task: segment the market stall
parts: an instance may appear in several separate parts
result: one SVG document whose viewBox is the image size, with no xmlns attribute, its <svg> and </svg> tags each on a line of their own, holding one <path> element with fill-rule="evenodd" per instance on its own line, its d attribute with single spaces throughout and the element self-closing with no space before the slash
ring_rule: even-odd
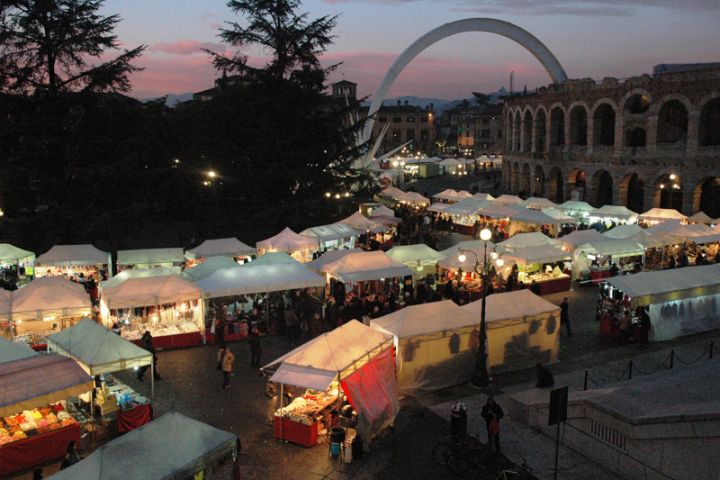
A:
<svg viewBox="0 0 720 480">
<path fill-rule="evenodd" d="M 23 341 L 38 348 L 43 348 L 47 336 L 73 325 L 82 318 L 91 315 L 92 309 L 90 298 L 83 286 L 60 277 L 44 277 L 35 279 L 25 286 L 12 292 L 11 320 L 14 332 L 13 339 Z"/>
<path fill-rule="evenodd" d="M 92 378 L 73 360 L 59 355 L 38 355 L 3 363 L 0 369 L 0 442 L 0 476 L 5 477 L 63 457 L 69 442 L 74 441 L 79 444 L 81 432 L 79 418 L 68 399 L 92 390 L 93 386 Z"/>
<path fill-rule="evenodd" d="M 638 216 L 638 220 L 648 226 L 653 226 L 667 221 L 680 222 L 684 222 L 688 219 L 686 216 L 674 209 L 656 208 L 652 208 Z"/>
<path fill-rule="evenodd" d="M 102 284 L 102 299 L 100 305 L 100 316 L 105 326 L 109 328 L 116 323 L 122 325 L 122 337 L 137 343 L 145 331 L 151 331 L 155 348 L 176 348 L 197 345 L 202 342 L 204 331 L 204 306 L 201 289 L 177 275 L 168 275 L 153 277 L 130 278 L 121 283 L 108 287 Z"/>
<path fill-rule="evenodd" d="M 443 213 L 452 217 L 453 223 L 453 232 L 471 236 L 476 236 L 476 225 L 479 219 L 478 212 L 491 205 L 491 202 L 478 200 L 471 197 L 462 200 L 443 209 Z"/>
<path fill-rule="evenodd" d="M 497 204 L 506 206 L 511 205 L 522 205 L 523 201 L 521 198 L 515 195 L 507 194 L 503 194 L 496 198 L 495 201 Z"/>
<path fill-rule="evenodd" d="M 194 266 L 183 271 L 182 276 L 193 282 L 196 282 L 210 275 L 221 268 L 230 268 L 239 266 L 238 262 L 231 257 L 227 256 L 215 256 L 206 258 L 202 263 L 199 263 Z"/>
<path fill-rule="evenodd" d="M 637 234 L 643 232 L 643 228 L 636 224 L 625 224 L 623 225 L 618 225 L 610 230 L 609 230 L 601 234 L 604 236 L 611 239 L 626 239 L 632 237 Z"/>
<path fill-rule="evenodd" d="M 593 229 L 587 230 L 576 230 L 569 234 L 559 238 L 563 249 L 570 252 L 574 251 L 580 245 L 595 241 L 603 241 L 609 239 Z"/>
<path fill-rule="evenodd" d="M 115 439 L 99 448 L 79 462 L 53 476 L 56 480 L 114 480 L 119 478 L 136 479 L 190 479 L 217 478 L 216 470 L 229 460 L 233 462 L 233 478 L 239 478 L 239 441 L 236 435 L 190 418 L 176 412 L 170 412 L 144 426 Z"/>
<path fill-rule="evenodd" d="M 433 195 L 433 199 L 439 200 L 439 201 L 447 203 L 453 203 L 459 200 L 457 193 L 458 192 L 450 188 Z"/>
<path fill-rule="evenodd" d="M 393 259 L 384 252 L 380 251 L 372 251 L 370 252 L 350 253 L 331 263 L 322 266 L 321 270 L 327 277 L 331 285 L 330 291 L 335 291 L 334 282 L 342 282 L 345 286 L 346 291 L 353 291 L 358 294 L 367 289 L 372 293 L 388 293 L 389 285 L 393 278 L 401 279 L 412 276 L 412 271 L 404 264 Z"/>
<path fill-rule="evenodd" d="M 496 198 L 491 195 L 492 194 L 479 192 L 472 195 L 472 198 L 482 201 L 491 202 L 495 200 L 495 199 Z"/>
<path fill-rule="evenodd" d="M 186 266 L 191 267 L 208 259 L 214 257 L 220 257 L 231 258 L 237 261 L 245 260 L 256 254 L 256 249 L 242 242 L 234 237 L 229 238 L 215 239 L 206 240 L 196 247 L 186 251 L 185 256 L 187 259 Z"/>
<path fill-rule="evenodd" d="M 604 239 L 599 241 L 593 241 L 580 245 L 574 250 L 573 261 L 573 278 L 581 281 L 590 281 L 597 282 L 602 279 L 621 274 L 630 273 L 637 273 L 645 262 L 645 246 L 632 240 L 614 239 Z"/>
<path fill-rule="evenodd" d="M 303 396 L 297 396 L 287 407 L 281 403 L 274 416 L 274 430 L 276 438 L 311 447 L 316 444 L 318 435 L 329 431 L 337 424 L 330 410 L 342 406 L 344 396 L 358 415 L 357 432 L 367 444 L 385 428 L 392 425 L 399 409 L 398 395 L 393 348 L 393 337 L 366 326 L 356 320 L 351 321 L 306 343 L 268 364 L 261 370 L 273 372 L 270 381 L 283 386 L 288 385 L 308 389 Z M 348 431 L 346 437 L 354 432 Z M 284 397 L 281 391 L 279 399 Z"/>
<path fill-rule="evenodd" d="M 89 244 L 80 245 L 57 245 L 38 257 L 35 262 L 35 277 L 54 276 L 61 276 L 75 280 L 87 279 L 92 278 L 96 281 L 104 280 L 112 276 L 112 263 L 110 253 L 104 252 Z"/>
<path fill-rule="evenodd" d="M 485 243 L 487 243 L 487 252 L 490 257 L 496 246 L 491 242 L 485 242 L 481 240 L 468 240 L 459 243 L 447 249 L 440 252 L 445 258 L 438 261 L 439 273 L 439 282 L 437 286 L 438 291 L 442 289 L 447 281 L 455 280 L 459 282 L 458 286 L 463 290 L 469 292 L 471 298 L 478 298 L 482 290 L 482 279 L 475 269 L 477 259 L 482 259 L 485 253 Z M 506 277 L 514 264 L 514 260 L 503 258 L 503 266 L 493 265 L 500 277 Z M 498 284 L 493 286 L 499 288 L 502 286 Z"/>
<path fill-rule="evenodd" d="M 560 227 L 563 222 L 556 219 L 538 210 L 533 210 L 523 207 L 516 207 L 515 212 L 510 217 L 509 235 L 512 236 L 518 233 L 541 231 L 553 236 L 557 237 L 560 231 Z"/>
<path fill-rule="evenodd" d="M 687 221 L 694 224 L 700 224 L 713 225 L 719 223 L 717 219 L 712 218 L 702 211 L 698 211 L 698 212 L 688 218 Z"/>
<path fill-rule="evenodd" d="M 312 237 L 298 234 L 287 227 L 276 235 L 267 239 L 257 242 L 256 245 L 257 253 L 261 256 L 267 253 L 274 252 L 284 252 L 291 256 L 300 262 L 305 263 L 311 261 L 314 253 L 318 252 L 319 246 L 319 241 L 316 237 Z"/>
<path fill-rule="evenodd" d="M 560 308 L 527 290 L 516 291 L 489 295 L 486 299 L 486 310 L 488 365 L 494 372 L 516 370 L 533 367 L 537 363 L 557 362 L 559 358 L 560 326 Z M 481 316 L 481 301 L 476 301 L 461 307 L 476 318 Z"/>
<path fill-rule="evenodd" d="M 0 337 L 0 364 L 6 362 L 31 357 L 38 354 L 26 344 L 23 343 L 13 342 L 2 337 Z"/>
<path fill-rule="evenodd" d="M 0 246 L 0 279 L 15 284 L 23 281 L 28 277 L 32 277 L 34 273 L 35 254 L 3 242 Z"/>
<path fill-rule="evenodd" d="M 437 273 L 437 263 L 444 258 L 444 255 L 424 244 L 409 245 L 395 246 L 386 252 L 390 258 L 406 265 L 413 271 L 413 276 L 417 278 L 421 278 L 431 274 L 433 275 Z"/>
<path fill-rule="evenodd" d="M 538 210 L 543 210 L 549 208 L 554 208 L 558 206 L 558 205 L 546 198 L 542 197 L 529 197 L 523 201 L 521 205 L 529 209 Z"/>
<path fill-rule="evenodd" d="M 74 326 L 48 337 L 48 350 L 73 359 L 90 375 L 96 379 L 95 386 L 94 405 L 89 405 L 93 398 L 86 398 L 90 413 L 100 410 L 105 424 L 115 425 L 116 430 L 122 433 L 139 427 L 152 420 L 152 407 L 149 399 L 131 389 L 115 378 L 111 374 L 116 372 L 148 366 L 154 369 L 152 353 L 122 338 L 114 332 L 91 320 L 86 318 Z M 151 395 L 154 396 L 154 371 L 151 377 Z"/>
<path fill-rule="evenodd" d="M 649 323 L 648 340 L 653 341 L 664 341 L 682 336 L 720 328 L 720 264 L 697 266 L 652 272 L 643 272 L 633 275 L 609 278 L 602 291 L 602 298 L 598 311 L 601 333 L 618 339 L 621 335 L 620 326 L 623 321 L 629 324 L 627 338 L 633 338 L 641 334 L 644 315 Z"/>
<path fill-rule="evenodd" d="M 420 194 L 416 192 L 405 192 L 401 195 L 399 195 L 396 199 L 399 203 L 407 205 L 413 207 L 417 209 L 429 206 L 431 202 L 429 199 Z"/>
<path fill-rule="evenodd" d="M 317 273 L 321 273 L 321 270 L 324 265 L 331 263 L 339 259 L 348 254 L 353 253 L 359 253 L 364 251 L 359 248 L 354 248 L 352 249 L 348 249 L 334 250 L 326 252 L 322 254 L 317 258 L 305 265 L 307 268 Z"/>
<path fill-rule="evenodd" d="M 176 273 L 181 273 L 185 262 L 185 256 L 182 248 L 157 248 L 155 249 L 127 250 L 119 250 L 117 253 L 117 261 L 118 273 L 125 270 L 144 269 L 162 267 L 170 269 Z"/>
<path fill-rule="evenodd" d="M 590 223 L 601 223 L 607 225 L 629 224 L 636 223 L 638 218 L 638 214 L 628 209 L 627 207 L 614 205 L 605 205 L 600 208 L 591 211 L 588 218 Z"/>
<path fill-rule="evenodd" d="M 13 330 L 11 320 L 11 309 L 12 293 L 8 290 L 0 289 L 0 340 L 4 338 L 9 340 L 13 338 Z"/>
<path fill-rule="evenodd" d="M 571 200 L 563 203 L 558 207 L 561 210 L 565 213 L 577 219 L 582 223 L 587 223 L 587 219 L 591 211 L 596 209 L 586 202 L 582 201 L 575 201 Z"/>
<path fill-rule="evenodd" d="M 371 321 L 370 326 L 379 331 L 393 335 L 397 354 L 396 361 L 397 380 L 400 393 L 410 395 L 437 390 L 469 381 L 476 366 L 477 340 L 479 325 L 479 318 L 460 307 L 450 300 L 441 301 L 410 306 Z"/>
<path fill-rule="evenodd" d="M 333 224 L 318 226 L 306 229 L 300 233 L 300 235 L 318 238 L 320 252 L 344 248 L 353 248 L 359 237 L 365 231 L 358 231 L 346 224 L 342 223 Z"/>
<path fill-rule="evenodd" d="M 505 254 L 504 258 L 514 260 L 518 267 L 518 284 L 523 284 L 540 295 L 544 295 L 569 290 L 571 286 L 571 266 L 572 254 L 552 245 L 539 245 L 533 246 L 516 247 L 510 252 Z"/>
</svg>

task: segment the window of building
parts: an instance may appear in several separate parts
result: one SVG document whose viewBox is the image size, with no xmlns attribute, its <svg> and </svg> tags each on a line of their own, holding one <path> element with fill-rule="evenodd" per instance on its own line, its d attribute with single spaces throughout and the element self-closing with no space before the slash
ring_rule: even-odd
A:
<svg viewBox="0 0 720 480">
<path fill-rule="evenodd" d="M 415 121 L 415 117 L 411 116 L 407 116 L 409 117 L 406 117 L 406 121 L 409 123 L 414 123 Z"/>
</svg>

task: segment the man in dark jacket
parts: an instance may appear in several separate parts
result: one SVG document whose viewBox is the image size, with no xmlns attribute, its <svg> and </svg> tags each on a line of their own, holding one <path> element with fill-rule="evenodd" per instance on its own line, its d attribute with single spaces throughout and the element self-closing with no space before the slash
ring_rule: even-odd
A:
<svg viewBox="0 0 720 480">
<path fill-rule="evenodd" d="M 158 372 L 157 363 L 157 358 L 155 349 L 153 345 L 153 337 L 149 331 L 145 331 L 141 339 L 141 347 L 149 352 L 153 353 L 154 377 L 155 380 L 162 380 L 162 379 Z M 137 375 L 138 380 L 143 381 L 145 373 L 149 367 L 147 365 L 139 368 Z"/>
<path fill-rule="evenodd" d="M 482 408 L 481 415 L 485 421 L 488 433 L 488 447 L 493 451 L 500 452 L 499 434 L 500 432 L 499 421 L 503 418 L 504 414 L 503 410 L 495 401 L 493 396 L 489 396 L 486 403 Z"/>
<path fill-rule="evenodd" d="M 560 306 L 561 310 L 560 319 L 561 325 L 565 325 L 567 330 L 568 337 L 570 337 L 572 334 L 569 316 L 569 304 L 568 299 L 569 298 L 565 297 L 562 302 Z"/>
</svg>

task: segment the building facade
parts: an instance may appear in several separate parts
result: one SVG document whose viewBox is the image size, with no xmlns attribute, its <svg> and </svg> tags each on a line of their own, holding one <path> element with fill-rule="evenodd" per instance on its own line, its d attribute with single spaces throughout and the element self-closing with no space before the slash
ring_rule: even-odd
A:
<svg viewBox="0 0 720 480">
<path fill-rule="evenodd" d="M 446 110 L 442 113 L 438 121 L 437 133 L 443 152 L 456 153 L 467 156 L 476 156 L 484 154 L 502 154 L 504 149 L 502 107 L 498 105 L 486 105 L 482 106 L 472 105 L 468 102 Z"/>
<path fill-rule="evenodd" d="M 429 154 L 434 153 L 436 136 L 435 121 L 435 113 L 432 104 L 424 107 L 409 105 L 407 100 L 402 103 L 399 99 L 395 105 L 383 105 L 378 111 L 371 138 L 377 139 L 387 124 L 389 126 L 378 153 L 387 152 L 409 142 L 408 151 L 413 153 L 418 152 Z M 364 108 L 362 116 L 367 115 L 367 108 Z"/>
<path fill-rule="evenodd" d="M 572 80 L 538 89 L 537 93 L 506 98 L 503 111 L 505 138 L 503 181 L 506 190 L 515 194 L 545 196 L 553 201 L 584 200 L 596 206 L 607 204 L 623 205 L 639 213 L 653 207 L 676 208 L 687 215 L 702 210 L 714 218 L 720 216 L 720 64 L 695 64 L 691 65 L 658 65 L 652 74 L 621 80 L 606 77 L 601 83 L 590 79 Z"/>
</svg>

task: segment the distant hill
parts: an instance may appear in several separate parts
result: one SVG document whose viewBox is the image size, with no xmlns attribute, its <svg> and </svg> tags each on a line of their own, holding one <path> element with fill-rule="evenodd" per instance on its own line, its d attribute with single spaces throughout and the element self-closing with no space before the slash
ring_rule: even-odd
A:
<svg viewBox="0 0 720 480">
<path fill-rule="evenodd" d="M 193 96 L 192 92 L 188 93 L 174 94 L 167 94 L 166 97 L 165 103 L 167 107 L 172 108 L 176 107 L 180 103 L 192 100 Z M 154 98 L 149 98 L 141 99 L 142 102 L 148 102 L 156 100 L 163 97 L 156 97 Z"/>
</svg>

